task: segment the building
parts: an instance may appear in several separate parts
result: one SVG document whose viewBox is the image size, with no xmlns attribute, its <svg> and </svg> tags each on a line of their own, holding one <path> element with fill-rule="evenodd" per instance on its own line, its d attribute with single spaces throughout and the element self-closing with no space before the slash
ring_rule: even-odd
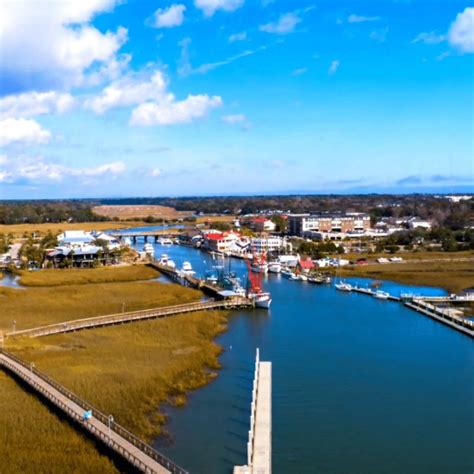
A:
<svg viewBox="0 0 474 474">
<path fill-rule="evenodd" d="M 370 230 L 371 227 L 370 216 L 364 213 L 316 213 L 312 214 L 290 214 L 288 217 L 288 228 L 289 234 L 304 237 L 316 233 L 323 237 L 327 234 L 352 234 L 356 233 L 363 234 Z"/>
<path fill-rule="evenodd" d="M 419 228 L 427 230 L 431 229 L 432 225 L 431 221 L 424 219 L 423 219 L 416 217 L 412 217 L 407 220 L 407 224 L 410 229 L 415 229 Z"/>
<path fill-rule="evenodd" d="M 224 232 L 213 230 L 209 230 L 211 231 L 203 232 L 203 240 L 202 247 L 210 251 L 222 253 L 228 253 L 232 251 L 236 244 L 240 239 L 240 234 L 236 232 Z"/>
<path fill-rule="evenodd" d="M 282 237 L 276 236 L 261 236 L 263 237 L 251 238 L 251 244 L 252 250 L 258 253 L 275 253 L 279 252 L 286 247 L 286 241 Z"/>
<path fill-rule="evenodd" d="M 253 218 L 250 222 L 250 228 L 256 232 L 274 232 L 276 228 L 276 224 L 271 220 L 265 217 L 255 217 L 257 218 Z"/>
</svg>

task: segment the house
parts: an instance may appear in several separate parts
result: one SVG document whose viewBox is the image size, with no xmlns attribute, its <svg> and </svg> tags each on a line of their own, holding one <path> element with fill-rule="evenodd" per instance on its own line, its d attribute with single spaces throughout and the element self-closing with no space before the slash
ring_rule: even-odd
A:
<svg viewBox="0 0 474 474">
<path fill-rule="evenodd" d="M 256 232 L 274 232 L 276 228 L 276 224 L 272 221 L 269 219 L 265 217 L 255 217 L 250 220 L 249 224 L 250 228 Z"/>
<path fill-rule="evenodd" d="M 227 253 L 231 252 L 231 248 L 235 246 L 237 241 L 240 240 L 240 234 L 234 231 L 224 232 L 213 230 L 203 232 L 203 240 L 202 247 L 211 251 L 222 253 Z"/>
<path fill-rule="evenodd" d="M 307 258 L 308 259 L 302 259 L 298 262 L 297 269 L 302 273 L 308 273 L 315 268 L 315 264 L 314 263 L 311 259 Z"/>
<path fill-rule="evenodd" d="M 281 251 L 286 245 L 286 241 L 282 237 L 276 236 L 264 236 L 260 237 L 251 239 L 251 246 L 253 250 L 257 253 L 273 253 Z"/>
<path fill-rule="evenodd" d="M 432 225 L 431 221 L 424 219 L 422 219 L 417 217 L 413 217 L 409 219 L 408 218 L 407 224 L 410 229 L 414 229 L 419 228 L 427 230 L 431 229 Z"/>
</svg>

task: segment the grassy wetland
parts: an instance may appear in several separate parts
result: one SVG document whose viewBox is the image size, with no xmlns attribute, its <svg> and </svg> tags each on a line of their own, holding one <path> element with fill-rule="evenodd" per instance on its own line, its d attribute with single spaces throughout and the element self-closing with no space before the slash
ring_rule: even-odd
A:
<svg viewBox="0 0 474 474">
<path fill-rule="evenodd" d="M 412 260 L 402 263 L 359 265 L 351 268 L 343 268 L 338 272 L 343 276 L 356 276 L 389 280 L 407 284 L 440 287 L 445 289 L 451 293 L 456 293 L 468 288 L 474 287 L 474 263 L 472 260 L 468 261 L 456 261 L 447 259 L 441 260 L 434 261 L 418 261 Z"/>
<path fill-rule="evenodd" d="M 5 347 L 48 374 L 107 414 L 112 414 L 116 421 L 148 441 L 165 432 L 165 418 L 159 406 L 168 403 L 179 406 L 185 403 L 187 392 L 209 382 L 214 376 L 221 348 L 214 342 L 215 337 L 226 329 L 228 314 L 216 311 L 179 315 L 167 318 L 35 339 L 25 338 L 7 339 Z M 132 281 L 138 276 L 134 267 L 122 267 L 109 272 L 94 270 L 37 272 L 31 286 L 21 289 L 1 288 L 0 293 L 1 306 L 0 325 L 2 329 L 11 329 L 11 320 L 16 319 L 18 329 L 66 320 L 121 311 L 124 301 L 128 310 L 147 308 L 198 300 L 202 296 L 199 292 L 174 285 L 150 281 Z M 97 451 L 93 444 L 16 383 L 0 370 L 0 461 L 0 472 L 53 472 L 116 472 L 115 466 Z M 143 278 L 156 277 L 144 266 Z M 4 470 L 4 459 L 8 459 L 9 471 Z M 52 286 L 45 286 L 43 279 L 50 281 Z M 128 269 L 129 282 L 124 268 Z M 43 459 L 47 452 L 48 462 Z"/>
<path fill-rule="evenodd" d="M 178 286 L 147 280 L 155 277 L 159 274 L 150 268 L 129 266 L 116 268 L 67 270 L 46 270 L 22 275 L 27 283 L 35 285 L 21 289 L 14 289 L 0 286 L 0 302 L 2 309 L 0 313 L 0 330 L 11 331 L 14 320 L 18 330 L 69 320 L 151 308 L 197 301 L 202 297 L 200 292 Z M 51 274 L 51 286 L 43 286 L 48 284 Z M 141 274 L 142 281 L 137 281 Z"/>
</svg>

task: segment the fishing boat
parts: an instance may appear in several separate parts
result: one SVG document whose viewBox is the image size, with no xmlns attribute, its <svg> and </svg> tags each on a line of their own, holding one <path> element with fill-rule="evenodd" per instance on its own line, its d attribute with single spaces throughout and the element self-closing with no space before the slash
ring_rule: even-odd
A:
<svg viewBox="0 0 474 474">
<path fill-rule="evenodd" d="M 160 257 L 160 259 L 158 261 L 159 264 L 163 265 L 167 265 L 169 260 L 169 256 L 166 254 L 162 254 Z"/>
<path fill-rule="evenodd" d="M 281 263 L 277 262 L 270 262 L 268 265 L 268 272 L 273 273 L 277 273 L 275 274 L 281 273 L 282 269 Z"/>
<path fill-rule="evenodd" d="M 390 294 L 387 292 L 380 290 L 378 290 L 372 295 L 376 298 L 382 300 L 386 300 L 389 298 Z"/>
<path fill-rule="evenodd" d="M 316 276 L 311 276 L 313 277 L 308 277 L 308 282 L 315 284 L 322 284 L 324 282 L 323 278 Z"/>
<path fill-rule="evenodd" d="M 337 282 L 339 283 L 335 283 L 335 288 L 340 291 L 344 291 L 349 292 L 353 289 L 351 284 L 341 281 Z"/>
<path fill-rule="evenodd" d="M 281 273 L 283 275 L 291 278 L 294 274 L 294 272 L 287 268 L 282 268 Z"/>
<path fill-rule="evenodd" d="M 176 268 L 176 265 L 174 261 L 170 259 L 169 258 L 166 265 L 171 268 Z"/>
<path fill-rule="evenodd" d="M 269 309 L 272 301 L 270 293 L 266 292 L 258 292 L 260 293 L 253 294 L 252 297 L 257 308 Z"/>
</svg>

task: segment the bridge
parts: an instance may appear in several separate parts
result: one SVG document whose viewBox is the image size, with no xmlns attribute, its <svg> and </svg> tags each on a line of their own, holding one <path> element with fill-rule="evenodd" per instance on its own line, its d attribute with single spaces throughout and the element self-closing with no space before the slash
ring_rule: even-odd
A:
<svg viewBox="0 0 474 474">
<path fill-rule="evenodd" d="M 254 379 L 253 385 L 249 436 L 247 446 L 247 465 L 243 466 L 235 466 L 232 474 L 271 474 L 272 469 L 272 381 L 271 362 L 260 362 L 259 349 L 257 349 Z"/>
<path fill-rule="evenodd" d="M 159 318 L 179 314 L 211 310 L 220 310 L 237 309 L 253 307 L 253 302 L 247 298 L 233 297 L 234 298 L 218 301 L 199 302 L 169 306 L 145 310 L 122 313 L 79 319 L 42 326 L 39 327 L 5 333 L 4 337 L 17 337 L 24 336 L 32 338 L 77 331 L 87 329 L 114 325 L 126 323 Z"/>
<path fill-rule="evenodd" d="M 0 367 L 9 372 L 25 383 L 38 395 L 52 404 L 74 422 L 81 425 L 90 435 L 105 445 L 139 471 L 152 474 L 187 474 L 187 472 L 113 420 L 113 417 L 103 413 L 37 369 L 33 365 L 25 362 L 7 351 L 0 349 Z M 84 412 L 91 412 L 92 416 L 84 422 Z"/>
<path fill-rule="evenodd" d="M 108 232 L 108 234 L 118 239 L 128 238 L 132 240 L 133 243 L 137 243 L 138 239 L 143 239 L 144 242 L 147 242 L 149 238 L 156 243 L 160 237 L 167 237 L 172 239 L 176 238 L 182 234 L 185 228 L 175 229 L 170 229 L 155 230 L 143 231 L 133 231 L 135 230 L 116 232 Z"/>
</svg>

